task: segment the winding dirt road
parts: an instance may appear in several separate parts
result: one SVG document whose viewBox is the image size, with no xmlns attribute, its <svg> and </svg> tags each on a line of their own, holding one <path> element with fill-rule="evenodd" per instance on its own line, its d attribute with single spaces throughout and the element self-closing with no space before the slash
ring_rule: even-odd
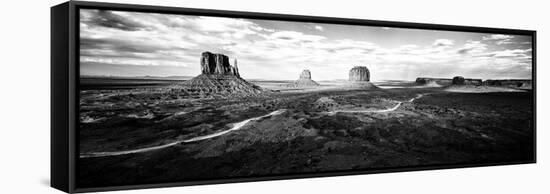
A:
<svg viewBox="0 0 550 194">
<path fill-rule="evenodd" d="M 327 112 L 327 114 L 332 115 L 336 114 L 337 113 L 380 113 L 391 112 L 397 110 L 404 102 L 408 102 L 410 103 L 414 102 L 414 100 L 418 99 L 424 96 L 424 94 L 417 94 L 417 96 L 407 101 L 398 101 L 398 103 L 394 106 L 390 108 L 377 110 L 368 109 L 364 110 L 338 110 Z"/>
<path fill-rule="evenodd" d="M 106 152 L 96 152 L 82 153 L 78 156 L 81 158 L 99 157 L 112 156 L 130 154 L 147 152 L 162 149 L 177 145 L 183 143 L 187 143 L 199 141 L 208 139 L 220 136 L 240 129 L 250 122 L 259 120 L 268 117 L 281 114 L 285 112 L 285 109 L 280 109 L 265 115 L 248 119 L 240 122 L 229 124 L 232 126 L 230 129 L 211 134 L 202 136 L 195 137 L 190 139 L 182 140 L 175 141 L 171 143 L 157 146 L 150 147 L 131 150 L 120 151 Z"/>
<path fill-rule="evenodd" d="M 182 140 L 178 140 L 167 144 L 156 146 L 137 149 L 131 150 L 120 151 L 104 152 L 97 152 L 81 153 L 78 157 L 83 158 L 100 157 L 122 155 L 147 152 L 166 148 L 177 145 L 183 143 L 187 143 L 205 140 L 223 135 L 240 129 L 250 122 L 260 120 L 272 116 L 281 114 L 285 112 L 285 109 L 280 109 L 265 115 L 244 120 L 240 122 L 229 124 L 232 126 L 230 129 L 222 131 L 207 135 L 195 137 L 190 139 Z M 368 110 L 339 110 L 328 112 L 327 113 L 331 115 L 338 113 L 380 113 L 391 112 L 396 110 L 405 102 L 411 102 L 424 96 L 424 94 L 418 94 L 417 96 L 407 101 L 399 101 L 396 105 L 392 107 L 387 109 L 375 110 L 370 109 Z"/>
</svg>

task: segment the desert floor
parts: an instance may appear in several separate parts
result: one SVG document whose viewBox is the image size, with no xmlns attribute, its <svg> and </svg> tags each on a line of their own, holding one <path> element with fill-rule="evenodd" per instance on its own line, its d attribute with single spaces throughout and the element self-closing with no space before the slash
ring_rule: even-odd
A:
<svg viewBox="0 0 550 194">
<path fill-rule="evenodd" d="M 460 164 L 482 164 L 532 161 L 534 157 L 533 104 L 532 91 L 475 93 L 461 92 L 450 92 L 443 87 L 422 87 L 409 82 L 392 81 L 375 83 L 378 89 L 347 88 L 340 83 L 319 82 L 324 86 L 318 88 L 290 89 L 279 86 L 285 82 L 255 81 L 262 87 L 280 91 L 262 95 L 234 98 L 183 98 L 175 94 L 168 94 L 153 90 L 173 81 L 150 81 L 136 80 L 85 86 L 80 93 L 79 157 L 77 164 L 77 187 L 92 187 L 189 181 L 212 179 L 353 170 L 368 170 L 405 167 Z"/>
</svg>

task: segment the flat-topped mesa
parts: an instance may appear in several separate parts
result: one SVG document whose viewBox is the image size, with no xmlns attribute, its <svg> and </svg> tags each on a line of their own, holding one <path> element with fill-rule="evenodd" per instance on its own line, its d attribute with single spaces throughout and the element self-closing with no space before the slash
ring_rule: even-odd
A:
<svg viewBox="0 0 550 194">
<path fill-rule="evenodd" d="M 370 73 L 367 67 L 365 66 L 354 66 L 349 72 L 349 81 L 356 82 L 369 82 L 370 80 Z"/>
<path fill-rule="evenodd" d="M 238 70 L 236 66 L 236 58 L 235 61 L 235 67 L 231 66 L 229 62 L 229 58 L 225 55 L 221 54 L 216 54 L 209 52 L 203 52 L 201 55 L 201 59 L 200 63 L 201 67 L 201 73 L 204 74 L 209 75 L 213 74 L 224 75 L 233 75 L 239 77 L 240 77 Z"/>
<path fill-rule="evenodd" d="M 482 80 L 480 79 L 475 79 L 465 78 L 461 76 L 455 76 L 454 78 L 453 76 L 452 83 L 454 85 L 480 85 L 482 84 Z"/>
</svg>

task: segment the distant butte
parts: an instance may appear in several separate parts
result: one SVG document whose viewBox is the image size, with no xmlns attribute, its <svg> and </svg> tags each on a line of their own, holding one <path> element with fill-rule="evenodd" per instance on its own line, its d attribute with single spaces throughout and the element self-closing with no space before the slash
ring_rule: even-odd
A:
<svg viewBox="0 0 550 194">
<path fill-rule="evenodd" d="M 293 83 L 288 86 L 290 87 L 316 87 L 321 85 L 311 79 L 311 74 L 310 70 L 304 69 L 306 70 L 303 70 L 299 77 L 300 78 Z"/>
<path fill-rule="evenodd" d="M 482 84 L 482 80 L 481 79 L 477 79 L 465 78 L 461 76 L 455 76 L 454 78 L 453 76 L 452 83 L 454 85 L 480 85 Z"/>
</svg>

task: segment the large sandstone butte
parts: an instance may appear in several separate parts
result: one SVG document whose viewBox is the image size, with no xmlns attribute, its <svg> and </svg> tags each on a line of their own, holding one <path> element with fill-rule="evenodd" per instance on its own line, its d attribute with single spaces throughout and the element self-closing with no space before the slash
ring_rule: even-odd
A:
<svg viewBox="0 0 550 194">
<path fill-rule="evenodd" d="M 352 88 L 369 89 L 378 89 L 378 87 L 371 83 L 370 80 L 370 72 L 367 67 L 363 66 L 356 66 L 349 70 L 349 81 L 347 85 L 347 86 Z"/>
<path fill-rule="evenodd" d="M 299 77 L 300 78 L 293 83 L 288 85 L 290 87 L 315 87 L 321 85 L 311 79 L 311 73 L 310 71 L 306 69 L 307 70 L 303 70 Z"/>
<path fill-rule="evenodd" d="M 214 54 L 210 52 L 203 52 L 201 55 L 201 62 L 200 60 L 201 70 L 202 74 L 210 74 L 229 75 L 233 75 L 239 77 L 240 77 L 238 70 L 236 58 L 235 60 L 234 67 L 229 64 L 229 59 L 226 55 L 220 54 Z"/>
<path fill-rule="evenodd" d="M 205 96 L 216 95 L 223 96 L 226 94 L 247 95 L 260 93 L 263 91 L 260 87 L 249 82 L 241 78 L 237 66 L 236 67 L 237 60 L 235 59 L 234 66 L 229 65 L 229 59 L 226 55 L 220 54 L 214 54 L 210 52 L 202 52 L 200 61 L 201 69 L 201 74 L 180 84 L 175 85 L 173 89 L 179 92 L 182 92 L 190 95 L 201 96 Z"/>
<path fill-rule="evenodd" d="M 370 80 L 370 73 L 367 67 L 363 66 L 354 66 L 349 72 L 349 81 L 356 82 L 369 82 Z"/>
</svg>

